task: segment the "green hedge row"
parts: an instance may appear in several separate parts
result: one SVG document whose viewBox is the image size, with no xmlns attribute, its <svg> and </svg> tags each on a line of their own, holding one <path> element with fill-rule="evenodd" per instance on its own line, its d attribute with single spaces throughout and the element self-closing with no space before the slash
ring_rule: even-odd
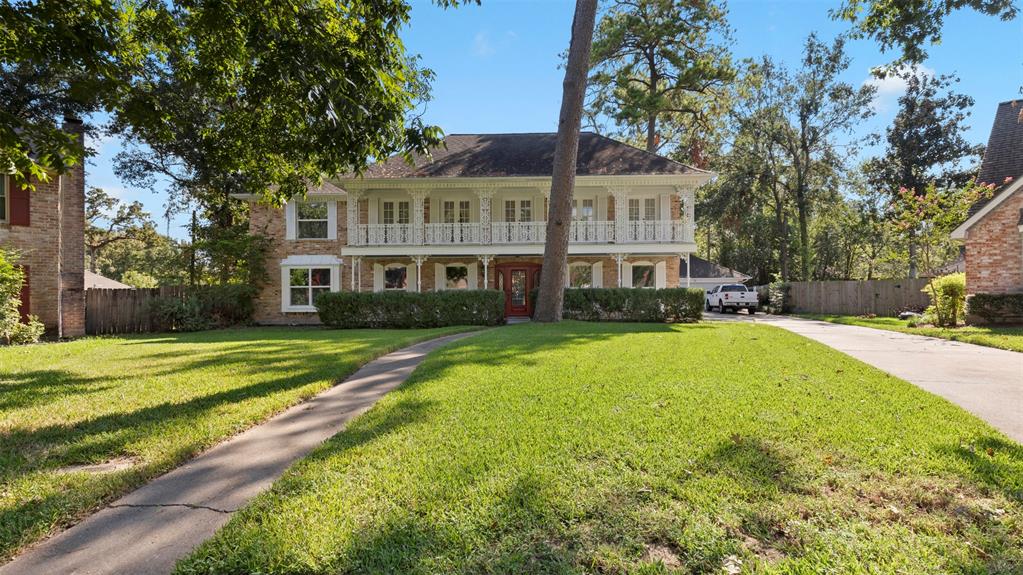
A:
<svg viewBox="0 0 1023 575">
<path fill-rule="evenodd" d="M 563 318 L 587 321 L 664 322 L 693 322 L 702 319 L 705 292 L 701 289 L 679 288 L 653 289 L 618 288 L 591 288 L 589 289 L 566 289 L 563 310 Z"/>
<path fill-rule="evenodd" d="M 392 291 L 368 293 L 334 292 L 321 294 L 314 300 L 320 319 L 327 326 L 337 328 L 420 328 L 465 325 L 475 325 L 490 326 L 503 324 L 505 319 L 504 292 L 496 290 L 451 290 L 447 291 L 416 293 L 401 291 Z"/>
<path fill-rule="evenodd" d="M 986 323 L 1023 323 L 1023 293 L 1014 293 L 1012 294 L 977 294 L 972 296 L 967 300 L 968 316 L 974 316 Z"/>
</svg>

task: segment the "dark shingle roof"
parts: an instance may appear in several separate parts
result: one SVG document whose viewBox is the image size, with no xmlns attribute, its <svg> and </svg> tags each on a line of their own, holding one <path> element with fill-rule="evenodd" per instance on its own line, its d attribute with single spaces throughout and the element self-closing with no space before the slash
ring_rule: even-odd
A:
<svg viewBox="0 0 1023 575">
<path fill-rule="evenodd" d="M 738 284 L 752 277 L 746 274 L 696 256 L 691 255 L 690 260 L 692 267 L 692 274 L 688 277 L 697 278 L 715 278 L 735 280 Z M 683 257 L 680 262 L 680 278 L 686 278 L 686 261 Z"/>
<path fill-rule="evenodd" d="M 1023 100 L 1014 100 L 1001 103 L 998 108 L 978 177 L 978 183 L 996 185 L 996 190 L 989 198 L 979 201 L 970 208 L 968 216 L 972 216 L 1007 187 L 1007 179 L 1016 180 L 1023 176 L 1023 124 L 1020 120 L 1020 115 L 1023 110 Z"/>
<path fill-rule="evenodd" d="M 366 178 L 469 177 L 551 176 L 553 169 L 553 161 L 556 139 L 556 133 L 519 133 L 515 134 L 453 134 L 445 137 L 444 145 L 432 151 L 432 158 L 417 155 L 414 166 L 408 164 L 399 156 L 392 156 L 383 162 L 372 165 L 363 173 Z M 576 175 L 674 175 L 706 172 L 594 133 L 586 132 L 580 134 Z"/>
</svg>

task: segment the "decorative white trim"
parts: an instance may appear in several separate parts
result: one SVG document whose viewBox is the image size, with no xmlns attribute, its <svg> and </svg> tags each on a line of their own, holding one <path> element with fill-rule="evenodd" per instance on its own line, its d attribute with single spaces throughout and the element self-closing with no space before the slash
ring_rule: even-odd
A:
<svg viewBox="0 0 1023 575">
<path fill-rule="evenodd" d="M 543 256 L 544 247 L 543 243 L 533 244 L 447 245 L 434 245 L 414 246 L 410 245 L 376 246 L 341 246 L 341 255 L 345 257 L 353 256 L 376 257 L 409 257 L 419 255 L 439 257 L 477 257 L 485 253 L 491 256 Z M 697 248 L 695 243 L 625 243 L 621 244 L 569 244 L 568 255 L 612 256 L 616 254 L 659 255 L 674 255 L 690 251 L 695 252 Z"/>
<path fill-rule="evenodd" d="M 296 228 L 297 228 L 296 220 L 297 216 L 296 204 L 294 200 L 287 202 L 285 207 L 286 229 L 285 240 L 295 240 L 297 236 Z"/>
<path fill-rule="evenodd" d="M 343 261 L 339 256 L 329 255 L 291 255 L 279 262 L 281 266 L 297 267 L 326 266 L 343 265 Z"/>
<path fill-rule="evenodd" d="M 989 213 L 1000 205 L 1023 186 L 1023 176 L 1013 182 L 1004 190 L 994 197 L 976 213 L 951 232 L 950 236 L 952 239 L 965 240 L 968 229 L 985 217 Z"/>
</svg>

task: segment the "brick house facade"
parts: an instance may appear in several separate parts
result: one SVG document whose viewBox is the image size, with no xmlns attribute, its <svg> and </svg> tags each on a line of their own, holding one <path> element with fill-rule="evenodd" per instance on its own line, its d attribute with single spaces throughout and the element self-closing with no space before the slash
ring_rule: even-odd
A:
<svg viewBox="0 0 1023 575">
<path fill-rule="evenodd" d="M 61 337 L 77 337 L 85 334 L 84 241 L 85 182 L 83 165 L 79 164 L 63 175 L 52 177 L 49 182 L 34 182 L 36 190 L 21 189 L 9 176 L 0 176 L 0 247 L 18 252 L 18 264 L 25 270 L 26 283 L 22 290 L 22 315 L 37 315 L 49 334 Z M 69 121 L 64 125 L 66 130 L 81 134 L 81 122 Z"/>
<path fill-rule="evenodd" d="M 968 294 L 999 294 L 1023 292 L 1023 123 L 1021 119 L 1023 101 L 1018 100 L 1000 103 L 978 177 L 978 183 L 995 185 L 995 190 L 991 196 L 971 207 L 968 219 L 953 232 L 952 237 L 963 241 L 965 248 L 965 266 Z"/>
<path fill-rule="evenodd" d="M 255 320 L 267 324 L 319 323 L 311 300 L 321 291 L 351 291 L 477 289 L 485 287 L 505 291 L 509 316 L 531 314 L 528 295 L 541 273 L 555 134 L 499 134 L 495 135 L 452 135 L 428 158 L 418 157 L 413 166 L 396 157 L 370 167 L 361 177 L 340 177 L 281 208 L 268 207 L 251 197 L 250 230 L 273 240 L 267 263 L 270 280 L 258 296 Z M 583 133 L 580 143 L 566 287 L 677 287 L 687 280 L 680 276 L 680 260 L 696 250 L 694 217 L 695 189 L 711 178 L 711 174 L 597 135 Z"/>
</svg>

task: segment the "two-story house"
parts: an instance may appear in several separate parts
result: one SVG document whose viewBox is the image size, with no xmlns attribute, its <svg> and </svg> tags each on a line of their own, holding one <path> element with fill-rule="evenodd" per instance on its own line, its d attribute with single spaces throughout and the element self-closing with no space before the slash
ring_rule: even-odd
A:
<svg viewBox="0 0 1023 575">
<path fill-rule="evenodd" d="M 268 264 L 272 278 L 259 297 L 255 319 L 263 324 L 316 322 L 313 298 L 322 291 L 440 290 L 489 288 L 505 291 L 508 316 L 531 315 L 530 292 L 538 283 L 544 246 L 556 133 L 451 135 L 428 157 L 417 157 L 412 165 L 397 156 L 372 166 L 360 177 L 340 177 L 277 210 L 252 201 L 251 230 L 275 239 Z M 714 175 L 596 134 L 583 132 L 580 137 L 566 287 L 678 287 L 680 260 L 696 250 L 694 216 L 695 190 Z"/>
<path fill-rule="evenodd" d="M 52 175 L 48 182 L 34 181 L 35 190 L 23 188 L 10 177 L 0 174 L 0 247 L 18 253 L 18 262 L 25 274 L 25 282 L 22 286 L 20 308 L 23 318 L 35 314 L 46 327 L 48 333 L 62 337 L 75 337 L 85 334 L 84 241 L 85 180 L 83 167 L 80 162 L 63 175 Z M 81 137 L 83 124 L 76 120 L 66 120 L 64 129 Z"/>
</svg>

